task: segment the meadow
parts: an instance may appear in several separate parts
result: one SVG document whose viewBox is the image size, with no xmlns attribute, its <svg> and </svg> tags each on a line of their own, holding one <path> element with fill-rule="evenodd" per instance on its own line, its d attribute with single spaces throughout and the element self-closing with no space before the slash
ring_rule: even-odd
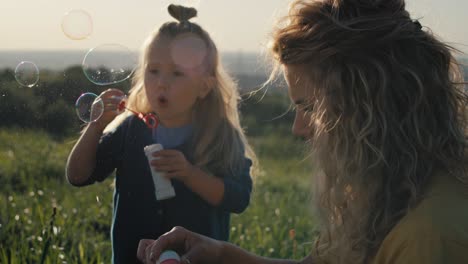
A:
<svg viewBox="0 0 468 264">
<path fill-rule="evenodd" d="M 67 156 L 78 136 L 78 130 L 66 137 L 58 137 L 39 129 L 15 128 L 1 128 L 0 133 L 0 263 L 109 263 L 111 258 L 110 229 L 112 210 L 113 176 L 101 183 L 82 188 L 73 187 L 65 180 L 64 169 Z M 299 259 L 305 256 L 311 249 L 315 234 L 313 217 L 310 211 L 310 164 L 305 158 L 304 142 L 289 136 L 289 124 L 282 129 L 273 123 L 264 126 L 262 132 L 251 128 L 250 139 L 259 157 L 262 173 L 256 177 L 250 205 L 244 213 L 232 216 L 230 241 L 250 251 L 265 256 Z M 247 124 L 260 121 L 247 115 L 244 119 Z M 259 106 L 251 106 L 258 111 Z"/>
</svg>

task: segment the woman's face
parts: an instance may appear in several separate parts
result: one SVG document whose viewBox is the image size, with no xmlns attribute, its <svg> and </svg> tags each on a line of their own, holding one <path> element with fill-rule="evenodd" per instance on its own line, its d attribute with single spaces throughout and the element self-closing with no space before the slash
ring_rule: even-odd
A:
<svg viewBox="0 0 468 264">
<path fill-rule="evenodd" d="M 295 107 L 295 117 L 292 129 L 292 133 L 297 136 L 303 137 L 305 139 L 310 139 L 313 127 L 311 116 L 314 106 L 315 99 L 312 97 L 310 89 L 311 85 L 308 85 L 305 76 L 307 76 L 303 66 L 299 65 L 284 65 L 284 73 L 285 79 L 288 85 L 288 89 L 289 95 Z"/>
</svg>

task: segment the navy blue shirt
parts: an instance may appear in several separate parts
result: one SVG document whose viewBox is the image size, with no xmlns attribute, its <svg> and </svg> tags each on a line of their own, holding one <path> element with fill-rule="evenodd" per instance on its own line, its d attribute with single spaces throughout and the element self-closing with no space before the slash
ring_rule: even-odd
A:
<svg viewBox="0 0 468 264">
<path fill-rule="evenodd" d="M 160 201 L 156 201 L 154 186 L 148 161 L 143 150 L 145 146 L 156 143 L 154 139 L 165 141 L 166 145 L 162 142 L 165 149 L 176 149 L 182 151 L 189 161 L 193 162 L 190 157 L 184 134 L 190 134 L 191 128 L 187 127 L 180 130 L 181 134 L 172 138 L 170 129 L 159 128 L 155 133 L 136 117 L 130 116 L 112 132 L 106 134 L 101 137 L 96 156 L 96 167 L 88 181 L 81 185 L 86 185 L 103 180 L 116 170 L 115 186 L 113 203 L 114 207 L 111 235 L 113 251 L 113 263 L 137 263 L 136 253 L 139 241 L 144 238 L 156 239 L 161 235 L 171 230 L 175 226 L 182 226 L 192 231 L 220 240 L 229 240 L 230 212 L 239 213 L 245 210 L 249 203 L 252 186 L 250 171 L 251 161 L 246 158 L 242 169 L 232 174 L 229 170 L 224 173 L 214 175 L 222 178 L 225 187 L 223 200 L 219 206 L 214 207 L 178 180 L 171 179 L 176 193 L 174 198 Z"/>
</svg>

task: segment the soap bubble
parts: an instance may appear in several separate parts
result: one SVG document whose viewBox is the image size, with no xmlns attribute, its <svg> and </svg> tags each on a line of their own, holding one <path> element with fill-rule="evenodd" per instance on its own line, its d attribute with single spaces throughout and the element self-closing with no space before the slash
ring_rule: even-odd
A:
<svg viewBox="0 0 468 264">
<path fill-rule="evenodd" d="M 88 80 L 97 85 L 108 85 L 118 83 L 126 80 L 131 76 L 137 64 L 137 54 L 126 47 L 119 44 L 103 44 L 88 51 L 83 61 L 82 65 L 83 71 Z"/>
<path fill-rule="evenodd" d="M 104 111 L 104 104 L 102 99 L 95 94 L 87 92 L 81 95 L 76 101 L 75 106 L 76 112 L 80 120 L 86 123 L 94 122 L 101 117 Z"/>
<path fill-rule="evenodd" d="M 62 25 L 61 23 L 62 30 L 67 37 L 74 40 L 81 40 L 89 37 L 93 30 L 93 24 L 91 16 L 87 12 L 83 10 L 72 10 L 64 14 L 62 21 Z"/>
<path fill-rule="evenodd" d="M 15 78 L 19 84 L 26 87 L 30 87 L 30 88 L 37 84 L 39 80 L 39 70 L 38 68 L 33 62 L 29 61 L 23 61 L 19 63 L 15 69 Z"/>
</svg>

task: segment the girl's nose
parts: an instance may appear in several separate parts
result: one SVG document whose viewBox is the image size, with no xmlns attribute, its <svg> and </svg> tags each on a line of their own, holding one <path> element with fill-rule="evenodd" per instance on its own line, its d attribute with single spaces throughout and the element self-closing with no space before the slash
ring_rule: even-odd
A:
<svg viewBox="0 0 468 264">
<path fill-rule="evenodd" d="M 162 76 L 161 75 L 158 79 L 158 80 L 157 84 L 159 89 L 164 89 L 164 90 L 169 88 L 170 81 L 168 77 Z"/>
</svg>

